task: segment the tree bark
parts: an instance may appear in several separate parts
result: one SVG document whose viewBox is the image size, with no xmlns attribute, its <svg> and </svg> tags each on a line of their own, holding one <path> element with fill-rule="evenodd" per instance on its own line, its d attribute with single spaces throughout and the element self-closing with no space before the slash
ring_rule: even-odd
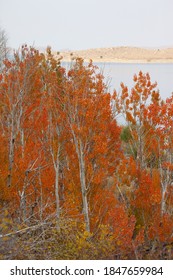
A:
<svg viewBox="0 0 173 280">
<path fill-rule="evenodd" d="M 76 150 L 78 150 L 79 168 L 80 175 L 81 191 L 82 194 L 83 210 L 85 225 L 85 227 L 86 231 L 90 232 L 90 226 L 89 211 L 88 206 L 87 193 L 86 184 L 85 167 L 85 163 L 84 159 L 83 146 L 81 141 L 79 139 L 79 149 Z"/>
</svg>

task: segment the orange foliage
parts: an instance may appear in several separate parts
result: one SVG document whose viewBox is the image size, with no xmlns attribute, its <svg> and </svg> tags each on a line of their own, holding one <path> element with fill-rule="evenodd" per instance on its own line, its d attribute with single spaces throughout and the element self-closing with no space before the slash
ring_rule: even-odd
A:
<svg viewBox="0 0 173 280">
<path fill-rule="evenodd" d="M 172 97 L 165 102 L 161 101 L 159 92 L 155 90 L 156 83 L 152 84 L 149 75 L 141 72 L 134 76 L 134 85 L 131 91 L 122 83 L 120 96 L 115 91 L 112 96 L 108 92 L 102 76 L 91 62 L 86 66 L 81 58 L 77 58 L 69 71 L 62 67 L 60 62 L 55 59 L 48 47 L 46 56 L 33 48 L 29 48 L 25 45 L 21 49 L 20 53 L 15 53 L 13 61 L 6 59 L 4 63 L 5 67 L 0 75 L 0 124 L 2 132 L 0 136 L 0 182 L 1 186 L 0 205 L 9 205 L 9 212 L 17 219 L 25 224 L 30 224 L 57 217 L 55 213 L 58 207 L 60 215 L 73 220 L 81 225 L 86 222 L 86 215 L 84 207 L 84 196 L 87 206 L 91 233 L 97 235 L 102 225 L 106 226 L 113 239 L 113 244 L 117 250 L 126 256 L 136 249 L 142 244 L 156 239 L 160 242 L 172 242 L 172 208 L 173 201 L 172 182 L 173 160 L 172 156 L 173 146 L 173 103 Z M 129 136 L 123 146 L 120 138 L 121 130 L 114 117 L 113 113 L 121 113 L 125 115 L 129 131 Z"/>
</svg>

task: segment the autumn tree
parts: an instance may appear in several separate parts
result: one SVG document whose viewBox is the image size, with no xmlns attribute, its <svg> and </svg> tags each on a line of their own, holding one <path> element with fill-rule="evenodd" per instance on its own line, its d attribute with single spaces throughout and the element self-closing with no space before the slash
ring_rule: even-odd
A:
<svg viewBox="0 0 173 280">
<path fill-rule="evenodd" d="M 45 101 L 46 105 L 45 109 L 47 114 L 45 122 L 46 122 L 45 131 L 46 136 L 43 140 L 43 144 L 47 149 L 50 156 L 50 160 L 53 164 L 54 171 L 55 175 L 54 182 L 55 195 L 56 205 L 56 219 L 57 229 L 59 232 L 60 226 L 60 200 L 62 199 L 63 185 L 62 179 L 63 177 L 63 165 L 65 158 L 65 151 L 64 142 L 66 142 L 69 136 L 66 124 L 66 120 L 64 111 L 65 101 L 64 94 L 65 96 L 64 86 L 66 78 L 65 77 L 65 70 L 60 64 L 60 60 L 56 60 L 53 55 L 50 48 L 48 46 L 46 55 L 42 63 L 42 71 L 44 79 L 44 83 L 45 91 L 47 96 Z"/>
<path fill-rule="evenodd" d="M 0 85 L 1 93 L 0 99 L 1 107 L 1 126 L 3 138 L 6 143 L 8 159 L 8 170 L 6 170 L 6 182 L 8 187 L 17 187 L 20 198 L 20 203 L 23 214 L 24 220 L 26 220 L 26 189 L 28 188 L 29 176 L 28 176 L 32 170 L 36 168 L 35 164 L 38 159 L 38 155 L 34 154 L 34 159 L 28 156 L 28 141 L 30 138 L 30 146 L 36 147 L 33 135 L 35 126 L 32 126 L 33 122 L 31 120 L 35 122 L 38 118 L 38 105 L 42 103 L 41 93 L 42 83 L 40 77 L 40 69 L 39 64 L 42 58 L 38 51 L 32 48 L 29 49 L 27 46 L 22 46 L 20 53 L 14 53 L 14 59 L 11 61 L 7 59 L 3 62 L 5 66 L 1 75 L 1 81 Z M 32 132 L 32 139 L 30 137 Z M 22 165 L 18 166 L 22 163 Z"/>
<path fill-rule="evenodd" d="M 3 66 L 3 60 L 6 58 L 9 51 L 7 47 L 7 41 L 8 41 L 6 32 L 5 31 L 5 30 L 0 27 L 0 71 L 2 70 Z"/>
<path fill-rule="evenodd" d="M 149 124 L 146 121 L 147 107 L 150 102 L 155 102 L 156 97 L 157 95 L 159 99 L 159 93 L 155 91 L 156 83 L 152 84 L 150 78 L 149 74 L 144 74 L 141 72 L 139 72 L 139 75 L 134 75 L 134 85 L 131 91 L 121 82 L 121 92 L 119 96 L 115 90 L 114 95 L 114 103 L 116 110 L 123 115 L 126 121 L 128 129 L 129 136 L 128 141 L 131 146 L 131 151 L 137 162 L 140 169 L 146 168 L 148 153 L 147 155 L 148 147 L 148 141 L 151 141 L 148 136 L 151 136 L 151 128 L 146 126 Z"/>
<path fill-rule="evenodd" d="M 99 74 L 96 73 L 96 69 L 91 62 L 86 67 L 83 63 L 83 59 L 77 59 L 76 62 L 72 68 L 68 73 L 68 80 L 66 86 L 66 95 L 65 110 L 67 118 L 67 123 L 72 136 L 73 141 L 78 161 L 79 171 L 79 175 L 83 208 L 83 213 L 87 232 L 90 232 L 90 212 L 92 208 L 89 202 L 89 197 L 93 190 L 94 185 L 102 185 L 105 177 L 109 176 L 108 171 L 112 164 L 113 166 L 113 159 L 112 157 L 109 163 L 109 158 L 111 155 L 111 148 L 120 146 L 116 142 L 119 136 L 119 132 L 115 122 L 114 140 L 113 144 L 113 120 L 110 105 L 110 94 L 106 92 L 106 88 L 103 82 L 103 77 Z M 116 149 L 112 151 L 114 153 Z"/>
<path fill-rule="evenodd" d="M 158 114 L 159 118 L 159 122 L 156 129 L 158 146 L 157 144 L 158 150 L 158 167 L 160 174 L 160 178 L 162 193 L 162 197 L 161 210 L 162 214 L 170 212 L 171 208 L 170 205 L 166 205 L 167 203 L 167 199 L 171 196 L 173 181 L 173 95 L 171 98 L 167 98 L 165 102 L 162 102 L 161 107 L 160 105 Z"/>
<path fill-rule="evenodd" d="M 153 221 L 156 220 L 158 231 L 163 233 L 163 227 L 167 228 L 167 234 L 171 228 L 163 221 L 168 221 L 172 214 L 170 210 L 170 198 L 172 171 L 172 139 L 172 98 L 162 101 L 159 94 L 159 91 L 155 89 L 156 85 L 151 83 L 149 74 L 140 73 L 134 76 L 134 86 L 130 92 L 123 83 L 121 84 L 122 90 L 119 96 L 115 91 L 114 96 L 114 100 L 113 104 L 118 112 L 123 114 L 126 121 L 126 125 L 123 129 L 121 134 L 126 160 L 122 160 L 122 167 L 120 171 L 119 182 L 118 186 L 122 197 L 130 211 L 135 214 L 136 222 L 134 233 L 134 237 L 144 230 L 144 240 L 150 244 L 151 239 L 150 230 L 153 226 Z M 170 233 L 168 238 L 166 232 L 164 238 L 162 235 L 162 242 L 172 242 Z M 155 244 L 158 242 L 152 241 L 151 251 L 155 251 Z M 126 191 L 122 191 L 125 186 Z M 124 170 L 122 175 L 122 170 Z"/>
<path fill-rule="evenodd" d="M 0 178 L 1 190 L 0 195 L 1 217 L 0 228 L 2 232 L 0 236 L 1 243 L 0 258 L 4 256 L 6 245 L 10 252 L 7 257 L 32 259 L 53 258 L 67 259 L 90 258 L 126 259 L 133 258 L 139 259 L 156 257 L 163 258 L 171 258 L 170 249 L 172 245 L 172 209 L 173 198 L 172 191 L 173 169 L 173 101 L 172 96 L 165 101 L 161 100 L 159 93 L 156 89 L 156 83 L 152 84 L 149 75 L 141 72 L 134 76 L 134 85 L 131 91 L 122 83 L 120 94 L 110 94 L 98 69 L 92 62 L 86 63 L 80 58 L 74 59 L 69 70 L 61 66 L 61 56 L 58 60 L 53 54 L 49 46 L 44 54 L 31 47 L 24 45 L 20 50 L 15 52 L 12 59 L 6 58 L 0 76 L 0 125 L 1 129 L 0 140 Z M 118 126 L 116 118 L 119 113 L 124 115 L 126 122 L 124 126 Z M 11 244 L 15 245 L 13 250 Z"/>
</svg>

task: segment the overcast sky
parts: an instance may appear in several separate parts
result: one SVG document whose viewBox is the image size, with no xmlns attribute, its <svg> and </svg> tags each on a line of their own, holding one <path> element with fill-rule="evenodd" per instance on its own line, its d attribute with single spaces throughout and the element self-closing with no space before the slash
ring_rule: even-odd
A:
<svg viewBox="0 0 173 280">
<path fill-rule="evenodd" d="M 17 48 L 24 43 L 38 47 L 45 47 L 49 44 L 55 50 L 61 50 L 66 49 L 75 50 L 91 48 L 122 46 L 153 47 L 166 47 L 173 46 L 173 0 L 0 0 L 0 26 L 6 30 L 9 38 L 9 43 L 12 48 Z"/>
</svg>

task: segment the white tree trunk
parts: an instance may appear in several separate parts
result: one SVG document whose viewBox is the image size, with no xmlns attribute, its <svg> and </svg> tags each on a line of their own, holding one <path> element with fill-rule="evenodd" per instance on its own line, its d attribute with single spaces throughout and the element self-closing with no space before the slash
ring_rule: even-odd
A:
<svg viewBox="0 0 173 280">
<path fill-rule="evenodd" d="M 9 166 L 8 168 L 9 172 L 7 182 L 7 186 L 10 187 L 11 187 L 12 181 L 12 174 L 14 162 L 14 158 L 15 142 L 15 134 L 14 119 L 14 115 L 12 111 L 12 114 L 11 119 L 12 117 L 11 124 L 11 130 L 9 144 Z"/>
<path fill-rule="evenodd" d="M 59 162 L 58 162 L 56 167 L 55 170 L 55 189 L 56 205 L 56 225 L 58 232 L 60 229 L 60 205 L 59 190 Z"/>
<path fill-rule="evenodd" d="M 81 140 L 77 141 L 75 134 L 73 134 L 75 137 L 75 144 L 78 157 L 79 161 L 79 170 L 80 176 L 81 192 L 82 194 L 83 210 L 85 225 L 85 227 L 86 231 L 90 232 L 90 224 L 89 213 L 88 204 L 87 195 L 86 180 L 86 176 L 84 156 L 83 147 Z M 79 145 L 78 147 L 78 143 L 79 141 Z"/>
</svg>

